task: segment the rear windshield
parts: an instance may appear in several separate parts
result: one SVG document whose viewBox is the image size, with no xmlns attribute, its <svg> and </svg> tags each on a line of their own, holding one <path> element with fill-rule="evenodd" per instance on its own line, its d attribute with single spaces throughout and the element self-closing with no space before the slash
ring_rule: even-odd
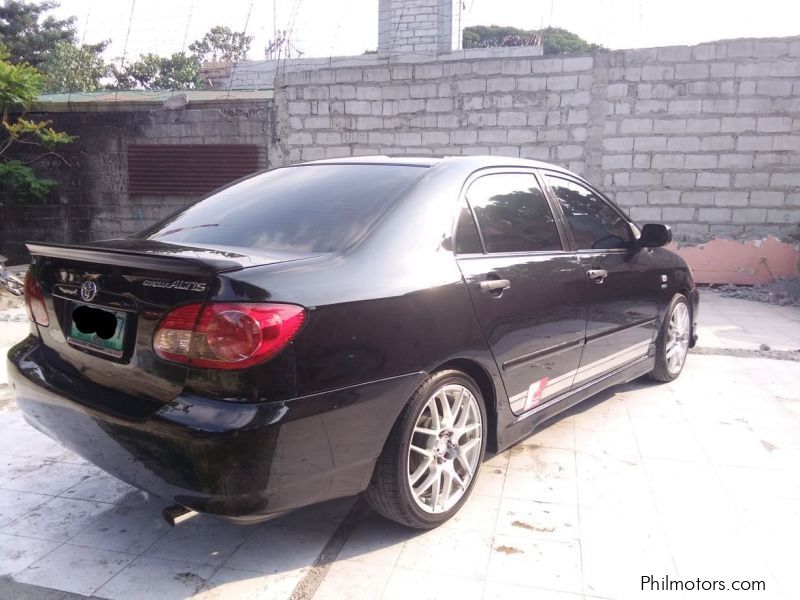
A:
<svg viewBox="0 0 800 600">
<path fill-rule="evenodd" d="M 423 174 L 424 168 L 400 165 L 308 165 L 274 170 L 257 175 L 215 193 L 141 233 L 136 237 L 167 242 L 203 245 L 242 247 L 264 250 L 335 252 L 347 247 L 359 239 L 390 206 L 401 190 Z"/>
</svg>

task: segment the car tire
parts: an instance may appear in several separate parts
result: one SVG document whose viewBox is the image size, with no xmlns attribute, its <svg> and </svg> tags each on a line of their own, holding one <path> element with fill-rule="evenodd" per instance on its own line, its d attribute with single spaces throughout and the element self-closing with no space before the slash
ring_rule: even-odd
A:
<svg viewBox="0 0 800 600">
<path fill-rule="evenodd" d="M 372 480 L 365 494 L 366 501 L 378 513 L 389 519 L 413 528 L 422 529 L 434 528 L 451 518 L 466 501 L 475 485 L 486 447 L 487 429 L 486 409 L 480 389 L 472 378 L 457 370 L 442 370 L 432 374 L 419 386 L 406 405 L 395 423 L 376 466 Z M 433 412 L 438 412 L 438 424 Z"/>
<path fill-rule="evenodd" d="M 660 382 L 669 382 L 675 380 L 681 373 L 685 364 L 692 333 L 691 316 L 691 308 L 686 297 L 681 294 L 675 294 L 665 313 L 665 317 L 663 321 L 656 340 L 656 350 L 655 365 L 649 376 L 653 379 Z"/>
</svg>

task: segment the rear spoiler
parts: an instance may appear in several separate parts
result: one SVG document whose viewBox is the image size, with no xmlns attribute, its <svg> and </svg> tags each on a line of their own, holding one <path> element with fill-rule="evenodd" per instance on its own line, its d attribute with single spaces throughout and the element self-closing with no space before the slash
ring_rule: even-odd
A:
<svg viewBox="0 0 800 600">
<path fill-rule="evenodd" d="M 207 276 L 226 271 L 238 270 L 253 265 L 249 258 L 242 255 L 210 249 L 188 247 L 141 240 L 130 240 L 123 239 L 104 242 L 99 242 L 94 245 L 75 245 L 55 243 L 27 243 L 26 246 L 32 257 L 51 257 L 160 271 Z"/>
</svg>

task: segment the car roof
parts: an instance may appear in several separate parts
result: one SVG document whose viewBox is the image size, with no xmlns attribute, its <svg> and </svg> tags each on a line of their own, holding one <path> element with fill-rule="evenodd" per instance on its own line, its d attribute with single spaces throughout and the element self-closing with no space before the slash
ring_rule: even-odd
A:
<svg viewBox="0 0 800 600">
<path fill-rule="evenodd" d="M 547 169 L 575 175 L 561 166 L 535 160 L 494 155 L 452 156 L 435 157 L 427 156 L 408 156 L 370 155 L 318 160 L 299 164 L 318 165 L 328 164 L 397 165 L 428 167 L 449 164 L 475 169 L 497 167 L 523 167 Z"/>
</svg>

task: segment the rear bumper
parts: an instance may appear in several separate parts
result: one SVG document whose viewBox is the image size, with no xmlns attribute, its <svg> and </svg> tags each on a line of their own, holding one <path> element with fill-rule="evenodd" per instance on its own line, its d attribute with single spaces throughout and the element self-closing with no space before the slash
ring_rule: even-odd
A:
<svg viewBox="0 0 800 600">
<path fill-rule="evenodd" d="M 95 385 L 59 367 L 57 359 L 33 335 L 8 351 L 8 378 L 19 406 L 30 424 L 117 478 L 136 487 L 192 509 L 240 520 L 251 520 L 314 503 L 361 492 L 367 487 L 377 458 L 403 404 L 424 376 L 416 373 L 286 401 L 255 404 L 228 402 L 182 394 L 169 403 L 148 408 L 127 406 L 138 400 Z"/>
</svg>

